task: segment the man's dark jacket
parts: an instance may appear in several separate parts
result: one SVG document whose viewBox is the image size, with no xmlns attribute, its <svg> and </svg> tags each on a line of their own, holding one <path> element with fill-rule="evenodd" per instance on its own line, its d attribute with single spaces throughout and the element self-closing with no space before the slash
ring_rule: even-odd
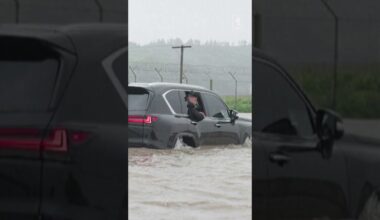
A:
<svg viewBox="0 0 380 220">
<path fill-rule="evenodd" d="M 199 105 L 195 106 L 194 104 L 190 103 L 187 104 L 188 109 L 188 113 L 189 117 L 192 121 L 196 121 L 196 122 L 200 121 L 204 119 L 204 115 L 200 113 L 200 109 Z"/>
</svg>

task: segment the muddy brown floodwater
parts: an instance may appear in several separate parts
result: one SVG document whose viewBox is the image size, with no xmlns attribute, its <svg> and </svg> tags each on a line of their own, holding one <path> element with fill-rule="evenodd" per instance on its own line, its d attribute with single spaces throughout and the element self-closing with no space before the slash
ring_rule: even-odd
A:
<svg viewBox="0 0 380 220">
<path fill-rule="evenodd" d="M 252 147 L 247 143 L 242 146 L 201 147 L 197 149 L 186 147 L 170 150 L 133 149 L 129 149 L 129 172 L 129 220 L 147 220 L 156 219 L 169 220 L 216 219 L 220 220 L 225 219 L 251 219 L 252 199 L 252 188 L 251 155 Z"/>
<path fill-rule="evenodd" d="M 244 145 L 234 146 L 202 146 L 196 149 L 184 146 L 179 146 L 172 150 L 129 149 L 128 164 L 129 186 L 129 220 L 196 220 L 200 219 L 213 220 L 252 219 L 252 145 L 249 140 Z"/>
</svg>

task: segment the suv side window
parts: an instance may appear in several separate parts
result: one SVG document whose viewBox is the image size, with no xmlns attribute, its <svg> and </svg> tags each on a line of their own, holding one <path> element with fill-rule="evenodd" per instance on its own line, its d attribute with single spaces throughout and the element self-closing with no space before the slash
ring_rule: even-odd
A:
<svg viewBox="0 0 380 220">
<path fill-rule="evenodd" d="M 179 91 L 175 90 L 168 92 L 165 96 L 166 100 L 167 100 L 174 111 L 176 113 L 181 113 L 181 106 L 180 102 Z"/>
<path fill-rule="evenodd" d="M 188 104 L 186 100 L 187 94 L 190 92 L 188 91 L 179 91 L 180 100 L 181 112 L 183 114 L 188 114 L 188 109 L 187 104 Z M 204 107 L 205 108 L 203 104 L 204 104 L 203 100 L 199 92 L 195 91 L 198 97 L 198 102 L 201 107 L 202 111 L 204 111 Z M 194 91 L 193 89 L 192 91 Z"/>
<path fill-rule="evenodd" d="M 279 70 L 266 63 L 254 60 L 253 63 L 253 87 L 254 91 L 253 122 L 253 130 L 265 133 L 273 133 L 285 135 L 301 136 L 303 137 L 312 135 L 314 133 L 309 112 L 305 102 L 290 83 Z"/>
<path fill-rule="evenodd" d="M 216 118 L 221 119 L 228 119 L 229 117 L 228 113 L 228 109 L 227 107 L 221 99 L 216 96 L 211 94 L 203 93 L 202 95 L 204 102 L 207 107 L 207 116 Z"/>
</svg>

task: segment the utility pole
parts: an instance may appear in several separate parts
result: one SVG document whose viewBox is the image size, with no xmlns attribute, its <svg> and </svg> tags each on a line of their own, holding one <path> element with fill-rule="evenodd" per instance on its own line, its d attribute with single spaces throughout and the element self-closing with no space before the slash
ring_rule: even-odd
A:
<svg viewBox="0 0 380 220">
<path fill-rule="evenodd" d="M 237 78 L 235 77 L 236 73 L 234 73 L 228 72 L 234 80 L 235 82 L 235 107 L 234 107 L 236 110 L 237 106 Z"/>
<path fill-rule="evenodd" d="M 183 75 L 183 58 L 184 48 L 191 48 L 191 46 L 187 45 L 182 45 L 180 46 L 173 46 L 172 49 L 181 49 L 180 65 L 180 83 L 182 83 Z"/>
<path fill-rule="evenodd" d="M 256 13 L 254 15 L 254 45 L 255 47 L 260 49 L 262 46 L 262 16 L 260 14 Z"/>
<path fill-rule="evenodd" d="M 336 109 L 337 103 L 336 99 L 337 93 L 338 80 L 337 75 L 338 75 L 339 49 L 339 20 L 338 16 L 333 9 L 327 2 L 326 0 L 321 0 L 321 1 L 325 7 L 333 17 L 334 19 L 334 65 L 333 79 L 332 92 L 332 107 L 335 111 Z"/>
</svg>

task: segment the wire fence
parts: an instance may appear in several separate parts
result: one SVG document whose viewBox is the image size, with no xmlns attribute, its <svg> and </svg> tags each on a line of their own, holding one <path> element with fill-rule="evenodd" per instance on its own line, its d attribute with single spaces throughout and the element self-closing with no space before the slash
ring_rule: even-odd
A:
<svg viewBox="0 0 380 220">
<path fill-rule="evenodd" d="M 188 65 L 184 64 L 184 79 L 183 83 L 188 84 L 198 85 L 214 91 L 223 96 L 248 96 L 252 95 L 252 90 L 251 67 L 225 66 L 197 65 Z M 179 83 L 180 77 L 179 64 L 157 63 L 133 63 L 129 62 L 128 77 L 129 82 L 143 82 L 147 83 L 152 82 L 168 82 Z"/>
</svg>

